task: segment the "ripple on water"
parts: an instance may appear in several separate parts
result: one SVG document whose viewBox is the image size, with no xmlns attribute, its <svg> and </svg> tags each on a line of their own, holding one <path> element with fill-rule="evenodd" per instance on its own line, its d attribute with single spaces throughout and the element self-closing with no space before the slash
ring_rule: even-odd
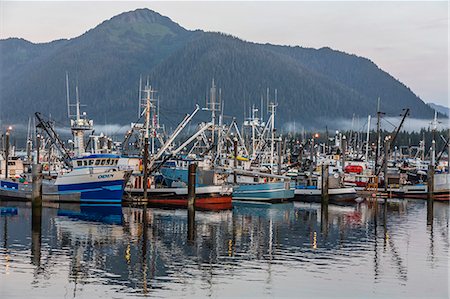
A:
<svg viewBox="0 0 450 299">
<path fill-rule="evenodd" d="M 448 213 L 440 213 L 431 230 L 426 224 L 426 206 L 422 203 L 408 202 L 403 207 L 398 204 L 387 207 L 386 219 L 379 212 L 376 225 L 370 209 L 363 203 L 357 206 L 360 223 L 347 222 L 359 220 L 354 217 L 355 207 L 334 209 L 329 215 L 329 225 L 324 228 L 320 222 L 320 212 L 315 205 L 295 206 L 295 215 L 286 208 L 275 205 L 257 209 L 247 208 L 220 214 L 200 214 L 197 229 L 197 238 L 194 243 L 188 243 L 185 211 L 169 212 L 155 209 L 148 221 L 147 246 L 143 247 L 144 233 L 140 209 L 123 209 L 123 223 L 119 225 L 73 219 L 48 213 L 50 218 L 44 220 L 40 243 L 24 232 L 24 227 L 30 227 L 29 217 L 15 227 L 9 225 L 7 248 L 2 243 L 4 232 L 0 224 L 0 282 L 6 278 L 15 280 L 1 285 L 6 294 L 16 293 L 21 284 L 23 293 L 38 298 L 44 298 L 46 290 L 55 296 L 73 291 L 74 286 L 79 297 L 112 297 L 123 298 L 147 296 L 154 297 L 185 297 L 189 298 L 208 297 L 295 297 L 301 293 L 308 297 L 445 297 L 448 291 Z M 6 264 L 11 275 L 6 276 Z"/>
</svg>

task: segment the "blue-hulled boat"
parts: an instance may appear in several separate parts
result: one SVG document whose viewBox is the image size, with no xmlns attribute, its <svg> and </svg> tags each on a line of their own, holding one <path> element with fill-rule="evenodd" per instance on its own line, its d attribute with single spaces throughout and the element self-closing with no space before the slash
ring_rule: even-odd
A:
<svg viewBox="0 0 450 299">
<path fill-rule="evenodd" d="M 92 154 L 72 159 L 73 169 L 69 172 L 58 175 L 55 184 L 60 194 L 69 193 L 80 193 L 80 202 L 100 202 L 117 203 L 122 201 L 122 197 L 125 185 L 132 171 L 122 170 L 117 167 L 120 156 L 112 154 Z"/>
<path fill-rule="evenodd" d="M 295 184 L 290 182 L 265 182 L 267 183 L 251 184 L 241 184 L 234 187 L 232 196 L 233 200 L 257 201 L 268 202 L 279 202 L 285 200 L 294 198 L 294 190 Z"/>
<path fill-rule="evenodd" d="M 43 180 L 43 190 L 42 192 L 43 200 L 48 201 L 99 203 L 121 203 L 125 185 L 129 178 L 131 171 L 127 170 L 121 170 L 117 165 L 119 159 L 119 155 L 107 154 L 92 154 L 72 159 L 73 169 L 69 171 L 59 173 L 56 180 Z M 32 186 L 30 181 L 21 181 L 14 179 L 0 180 L 0 197 L 4 198 L 28 200 L 31 199 Z"/>
</svg>

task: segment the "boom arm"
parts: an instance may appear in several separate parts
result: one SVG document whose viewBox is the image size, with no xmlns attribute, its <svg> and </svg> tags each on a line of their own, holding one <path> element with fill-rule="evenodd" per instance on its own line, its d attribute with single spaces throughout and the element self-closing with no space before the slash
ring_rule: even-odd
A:
<svg viewBox="0 0 450 299">
<path fill-rule="evenodd" d="M 57 150 L 61 153 L 62 157 L 61 159 L 68 168 L 72 168 L 71 158 L 69 154 L 69 152 L 65 147 L 62 141 L 50 123 L 50 121 L 43 118 L 39 112 L 35 112 L 35 116 L 38 121 L 37 127 L 41 128 L 46 132 L 52 143 L 56 146 Z"/>
</svg>

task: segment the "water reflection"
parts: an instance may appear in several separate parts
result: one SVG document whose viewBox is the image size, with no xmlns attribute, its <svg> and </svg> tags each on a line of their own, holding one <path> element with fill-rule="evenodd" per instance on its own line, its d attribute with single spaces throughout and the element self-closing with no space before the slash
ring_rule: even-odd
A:
<svg viewBox="0 0 450 299">
<path fill-rule="evenodd" d="M 100 296 L 122 298 L 135 296 L 196 297 L 298 297 L 300 293 L 307 297 L 368 297 L 368 289 L 372 297 L 403 297 L 407 295 L 445 298 L 448 294 L 448 234 L 449 212 L 448 204 L 434 202 L 433 223 L 429 225 L 426 201 L 410 201 L 370 199 L 361 203 L 341 206 L 299 203 L 290 203 L 273 205 L 238 203 L 229 211 L 215 212 L 195 211 L 195 219 L 185 210 L 167 210 L 138 206 L 123 207 L 119 206 L 63 205 L 44 207 L 39 221 L 29 205 L 16 203 L 1 203 L 2 206 L 19 208 L 17 214 L 2 215 L 0 258 L 0 297 L 8 298 L 16 295 L 37 297 L 87 297 Z"/>
</svg>

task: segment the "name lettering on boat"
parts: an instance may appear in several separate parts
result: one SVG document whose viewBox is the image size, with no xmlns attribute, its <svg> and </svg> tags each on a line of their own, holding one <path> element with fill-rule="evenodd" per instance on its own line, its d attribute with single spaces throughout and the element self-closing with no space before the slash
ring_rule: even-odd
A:
<svg viewBox="0 0 450 299">
<path fill-rule="evenodd" d="M 113 176 L 113 174 L 103 174 L 98 176 L 99 179 L 112 178 Z"/>
</svg>

